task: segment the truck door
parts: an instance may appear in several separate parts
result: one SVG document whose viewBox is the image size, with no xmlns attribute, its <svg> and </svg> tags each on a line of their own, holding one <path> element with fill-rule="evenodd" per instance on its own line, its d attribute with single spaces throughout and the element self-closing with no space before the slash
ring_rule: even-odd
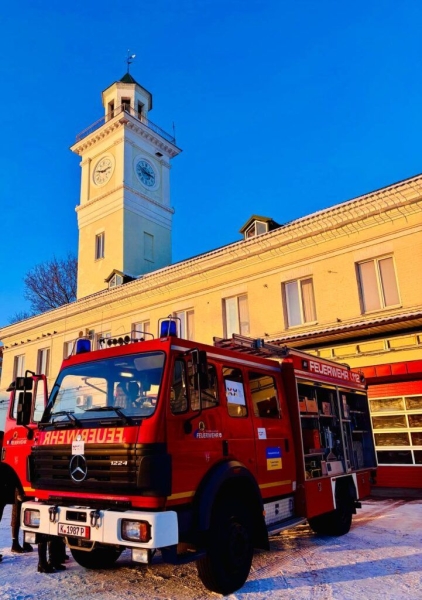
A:
<svg viewBox="0 0 422 600">
<path fill-rule="evenodd" d="M 222 456 L 222 440 L 221 411 L 218 387 L 216 366 L 208 362 L 209 388 L 201 390 L 202 402 L 202 410 L 200 410 L 198 390 L 195 389 L 191 357 L 175 357 L 173 365 L 173 371 L 170 392 L 170 400 L 167 407 L 167 441 L 168 451 L 172 457 L 172 495 L 169 499 L 181 502 L 190 501 L 194 493 L 205 474 Z"/>
<path fill-rule="evenodd" d="M 2 462 L 10 467 L 19 480 L 25 494 L 31 494 L 33 491 L 27 479 L 27 461 L 33 442 L 33 436 L 38 422 L 41 418 L 47 401 L 47 388 L 45 375 L 32 376 L 33 382 L 32 398 L 30 423 L 26 426 L 17 424 L 17 411 L 19 395 L 24 393 L 18 390 L 12 390 L 10 396 L 10 401 L 8 411 L 6 418 L 2 452 Z"/>
<path fill-rule="evenodd" d="M 223 392 L 225 397 L 226 405 L 224 408 L 224 440 L 225 456 L 236 459 L 243 464 L 257 477 L 256 463 L 256 459 L 254 447 L 254 441 L 253 424 L 247 404 L 247 398 L 244 372 L 240 367 L 230 366 L 226 362 L 222 367 L 223 382 L 224 386 Z"/>
<path fill-rule="evenodd" d="M 248 369 L 248 386 L 254 431 L 258 474 L 258 478 L 263 494 L 269 496 L 277 494 L 287 494 L 292 492 L 293 483 L 296 479 L 295 474 L 295 463 L 291 428 L 287 411 L 284 406 L 281 388 L 276 376 L 267 371 L 254 370 Z"/>
</svg>

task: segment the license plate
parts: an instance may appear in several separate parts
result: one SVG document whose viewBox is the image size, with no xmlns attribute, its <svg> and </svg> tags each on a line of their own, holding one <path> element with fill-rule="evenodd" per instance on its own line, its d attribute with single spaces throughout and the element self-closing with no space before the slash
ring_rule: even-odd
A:
<svg viewBox="0 0 422 600">
<path fill-rule="evenodd" d="M 89 539 L 90 537 L 90 527 L 59 523 L 58 526 L 58 535 L 68 536 Z"/>
</svg>

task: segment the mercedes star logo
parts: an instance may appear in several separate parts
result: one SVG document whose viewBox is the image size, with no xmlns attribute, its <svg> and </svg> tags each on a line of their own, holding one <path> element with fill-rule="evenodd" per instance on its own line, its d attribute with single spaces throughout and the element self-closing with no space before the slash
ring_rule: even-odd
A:
<svg viewBox="0 0 422 600">
<path fill-rule="evenodd" d="M 84 481 L 87 476 L 88 469 L 86 460 L 83 455 L 74 455 L 71 460 L 69 465 L 69 469 L 70 475 L 73 481 L 77 483 Z"/>
</svg>

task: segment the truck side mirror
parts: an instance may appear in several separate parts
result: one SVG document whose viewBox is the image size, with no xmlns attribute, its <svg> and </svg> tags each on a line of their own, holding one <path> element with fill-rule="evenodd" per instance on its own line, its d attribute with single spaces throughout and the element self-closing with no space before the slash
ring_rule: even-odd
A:
<svg viewBox="0 0 422 600">
<path fill-rule="evenodd" d="M 31 377 L 18 377 L 16 378 L 15 389 L 18 391 L 31 391 L 33 388 L 33 378 Z"/>
<path fill-rule="evenodd" d="M 17 409 L 17 415 L 16 420 L 18 425 L 27 426 L 30 422 L 32 407 L 32 392 L 19 392 L 18 398 Z"/>
<path fill-rule="evenodd" d="M 194 375 L 194 386 L 195 390 L 202 389 L 207 389 L 209 385 L 207 355 L 205 351 L 195 350 L 192 353 L 192 362 Z"/>
</svg>

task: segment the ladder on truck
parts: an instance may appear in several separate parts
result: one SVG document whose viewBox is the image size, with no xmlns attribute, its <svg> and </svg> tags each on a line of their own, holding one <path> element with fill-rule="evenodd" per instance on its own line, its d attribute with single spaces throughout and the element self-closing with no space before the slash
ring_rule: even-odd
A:
<svg viewBox="0 0 422 600">
<path fill-rule="evenodd" d="M 215 347 L 227 349 L 250 355 L 252 355 L 267 358 L 275 358 L 273 357 L 285 358 L 290 355 L 291 350 L 286 346 L 280 346 L 273 343 L 267 342 L 260 338 L 252 338 L 238 334 L 232 334 L 232 337 L 227 339 L 223 338 L 214 337 L 213 340 Z M 300 351 L 294 351 L 300 354 Z"/>
</svg>

